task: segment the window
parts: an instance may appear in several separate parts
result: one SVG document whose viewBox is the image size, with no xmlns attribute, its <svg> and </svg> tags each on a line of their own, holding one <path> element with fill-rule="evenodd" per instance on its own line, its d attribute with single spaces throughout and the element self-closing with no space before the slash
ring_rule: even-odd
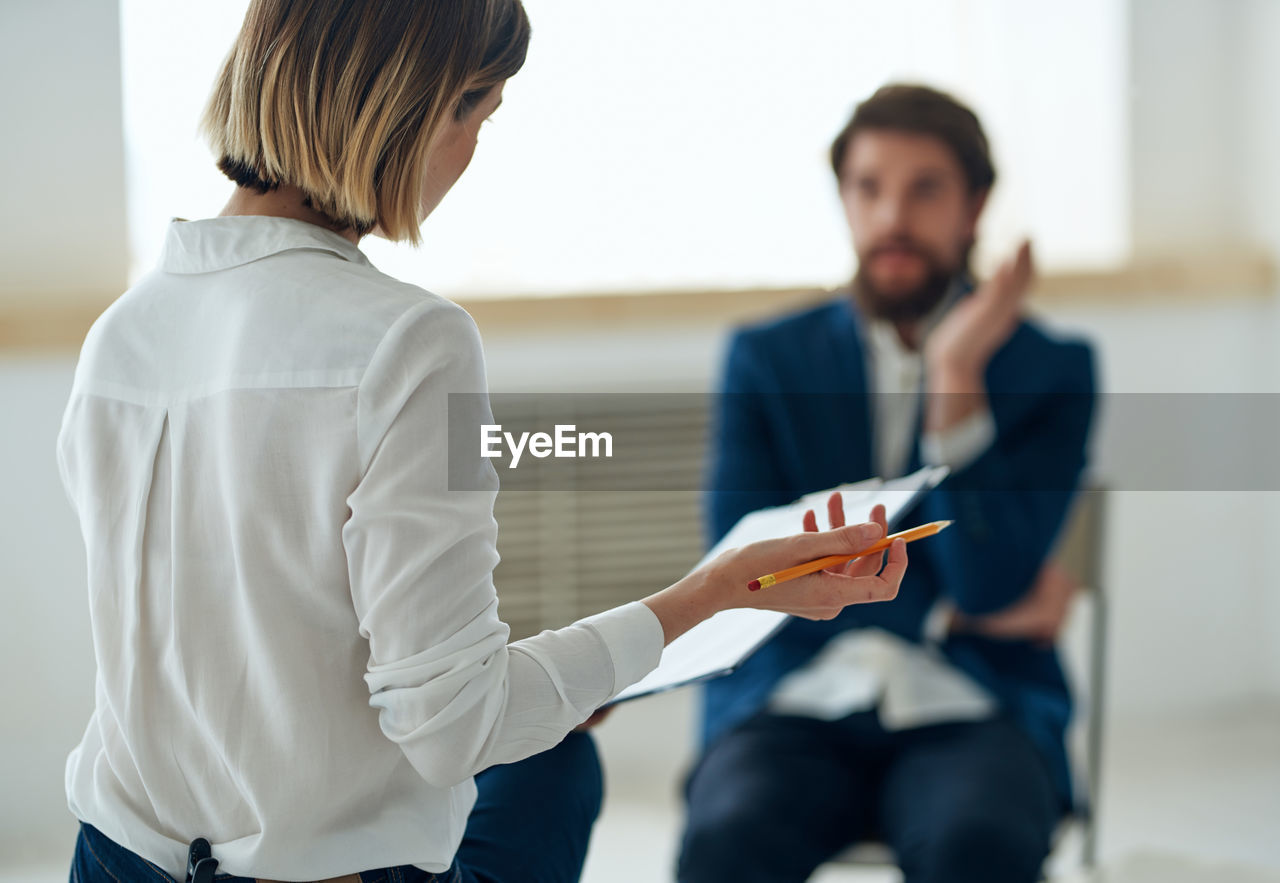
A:
<svg viewBox="0 0 1280 883">
<path fill-rule="evenodd" d="M 1124 262 L 1128 254 L 1125 16 L 1120 0 L 1080 0 L 1071 4 L 1030 4 L 1009 0 L 834 0 L 606 3 L 596 0 L 526 0 L 535 31 L 526 69 L 507 86 L 505 103 L 485 129 L 471 169 L 424 227 L 425 244 L 418 250 L 367 239 L 362 246 L 382 270 L 454 298 L 462 296 L 837 284 L 851 272 L 850 248 L 825 152 L 856 102 L 889 80 L 918 80 L 947 89 L 974 105 L 991 137 L 1000 176 L 981 234 L 977 266 L 1005 253 L 1021 235 L 1031 235 L 1043 268 L 1100 268 Z M 214 75 L 239 25 L 246 3 L 170 3 L 163 0 L 122 0 L 126 148 L 134 277 L 154 264 L 167 218 L 216 215 L 229 190 L 194 130 Z"/>
</svg>

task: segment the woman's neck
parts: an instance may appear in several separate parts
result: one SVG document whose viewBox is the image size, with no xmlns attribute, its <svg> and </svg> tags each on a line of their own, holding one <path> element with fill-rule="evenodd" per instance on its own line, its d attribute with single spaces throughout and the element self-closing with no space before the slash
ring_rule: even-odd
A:
<svg viewBox="0 0 1280 883">
<path fill-rule="evenodd" d="M 269 216 L 289 218 L 308 222 L 332 231 L 348 239 L 354 244 L 358 244 L 360 237 L 352 227 L 338 227 L 327 216 L 306 204 L 306 197 L 300 189 L 291 185 L 283 185 L 265 193 L 238 186 L 218 216 Z"/>
</svg>

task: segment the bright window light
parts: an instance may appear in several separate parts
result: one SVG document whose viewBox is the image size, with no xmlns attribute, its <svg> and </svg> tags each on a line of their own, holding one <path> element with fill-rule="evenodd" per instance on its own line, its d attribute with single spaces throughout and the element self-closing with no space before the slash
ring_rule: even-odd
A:
<svg viewBox="0 0 1280 883">
<path fill-rule="evenodd" d="M 889 80 L 925 82 L 951 91 L 978 111 L 993 145 L 1000 177 L 979 237 L 979 268 L 1006 253 L 1021 236 L 1031 236 L 1043 269 L 1099 269 L 1123 263 L 1129 255 L 1124 4 L 1116 0 L 1079 0 L 1070 4 L 1031 4 L 1014 0 L 832 0 L 609 3 L 598 0 L 525 0 L 535 30 L 527 65 L 506 87 L 504 105 L 484 128 L 472 167 L 424 226 L 425 243 L 419 250 L 367 238 L 361 245 L 381 270 L 449 296 L 835 285 L 853 269 L 847 234 L 826 159 L 827 146 L 858 101 Z M 218 213 L 231 188 L 196 135 L 196 123 L 214 76 L 239 26 L 246 4 L 122 0 L 125 124 L 134 277 L 154 264 L 169 217 L 206 217 Z"/>
</svg>

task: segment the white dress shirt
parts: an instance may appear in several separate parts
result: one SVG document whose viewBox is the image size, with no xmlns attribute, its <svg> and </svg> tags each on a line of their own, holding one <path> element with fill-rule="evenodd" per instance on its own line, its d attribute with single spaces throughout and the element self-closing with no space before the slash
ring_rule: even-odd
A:
<svg viewBox="0 0 1280 883">
<path fill-rule="evenodd" d="M 655 667 L 662 650 L 662 626 L 646 605 L 633 604 L 509 645 L 492 581 L 497 527 L 491 512 L 498 482 L 489 460 L 463 457 L 484 473 L 467 477 L 471 492 L 448 490 L 447 393 L 486 391 L 478 331 L 461 307 L 378 272 L 352 242 L 315 225 L 281 218 L 231 217 L 171 224 L 159 266 L 106 310 L 86 338 L 58 443 L 59 465 L 83 532 L 97 670 L 95 711 L 65 770 L 69 806 L 77 817 L 181 879 L 189 840 L 208 837 L 223 872 L 252 877 L 313 879 L 408 863 L 435 872 L 449 867 L 475 796 L 474 773 L 551 747 L 609 697 Z"/>
<path fill-rule="evenodd" d="M 921 643 L 911 642 L 884 630 L 875 628 L 849 630 L 833 638 L 805 665 L 780 680 L 769 700 L 770 711 L 834 721 L 851 713 L 875 708 L 885 729 L 896 730 L 949 721 L 981 719 L 991 716 L 996 704 L 987 691 L 947 661 L 936 646 L 944 638 L 949 604 L 942 598 L 927 618 Z M 908 465 L 921 411 L 924 368 L 920 352 L 906 348 L 893 324 L 875 319 L 866 323 L 864 345 L 873 392 L 871 414 L 875 462 L 880 477 L 901 476 Z M 922 462 L 959 469 L 976 459 L 995 439 L 995 424 L 989 410 L 981 410 L 945 432 L 926 432 L 920 440 Z M 946 298 L 924 326 L 936 324 L 955 297 Z"/>
</svg>

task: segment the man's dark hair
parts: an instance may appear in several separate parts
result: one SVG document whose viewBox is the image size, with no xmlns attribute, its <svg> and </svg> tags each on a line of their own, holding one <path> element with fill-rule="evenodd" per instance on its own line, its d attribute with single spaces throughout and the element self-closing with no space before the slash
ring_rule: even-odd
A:
<svg viewBox="0 0 1280 883">
<path fill-rule="evenodd" d="M 991 160 L 988 142 L 977 117 L 970 109 L 946 93 L 921 85 L 891 84 L 882 87 L 857 106 L 852 117 L 830 147 L 832 167 L 838 179 L 847 150 L 857 132 L 867 130 L 892 130 L 933 136 L 943 141 L 955 154 L 966 175 L 971 193 L 989 189 L 995 181 L 995 170 Z"/>
</svg>

